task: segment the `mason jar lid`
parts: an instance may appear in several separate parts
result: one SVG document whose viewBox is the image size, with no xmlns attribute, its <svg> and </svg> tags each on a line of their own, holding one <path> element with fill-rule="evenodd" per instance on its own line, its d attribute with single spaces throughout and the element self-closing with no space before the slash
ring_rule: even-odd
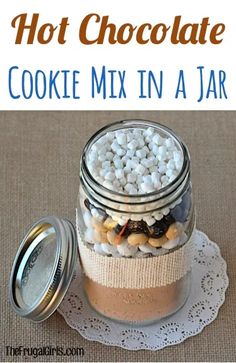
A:
<svg viewBox="0 0 236 363">
<path fill-rule="evenodd" d="M 60 219 L 54 216 L 50 216 L 41 219 L 34 223 L 23 239 L 18 250 L 12 267 L 10 279 L 9 293 L 11 305 L 17 314 L 34 321 L 42 321 L 46 319 L 56 310 L 63 298 L 70 284 L 75 270 L 77 251 L 77 242 L 75 229 L 71 222 L 67 220 Z"/>
</svg>

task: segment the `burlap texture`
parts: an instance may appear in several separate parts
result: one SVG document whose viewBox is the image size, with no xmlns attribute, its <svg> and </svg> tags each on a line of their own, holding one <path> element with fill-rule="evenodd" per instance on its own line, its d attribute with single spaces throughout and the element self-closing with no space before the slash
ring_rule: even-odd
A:
<svg viewBox="0 0 236 363">
<path fill-rule="evenodd" d="M 0 222 L 1 262 L 0 267 L 1 291 L 0 295 L 1 303 L 1 342 L 0 361 L 32 361 L 33 357 L 6 357 L 6 346 L 38 347 L 47 345 L 69 347 L 84 347 L 85 357 L 40 357 L 35 361 L 77 361 L 81 360 L 88 361 L 236 361 L 236 346 L 235 342 L 236 328 L 235 302 L 236 298 L 236 250 L 235 246 L 236 232 L 235 210 L 236 202 L 236 113 L 231 112 L 130 112 L 0 112 L 0 163 L 1 173 L 0 182 L 1 204 Z M 204 231 L 213 240 L 217 242 L 228 265 L 230 285 L 226 295 L 226 300 L 216 320 L 204 329 L 201 334 L 186 340 L 184 343 L 156 352 L 143 351 L 133 352 L 85 340 L 65 323 L 64 319 L 57 313 L 41 324 L 32 323 L 16 316 L 9 306 L 8 297 L 8 280 L 13 258 L 20 240 L 31 223 L 42 216 L 53 214 L 62 217 L 66 217 L 74 221 L 79 179 L 79 157 L 84 143 L 93 132 L 111 121 L 135 117 L 159 121 L 174 129 L 186 142 L 190 150 L 192 161 L 192 175 L 197 215 L 197 228 Z"/>
</svg>

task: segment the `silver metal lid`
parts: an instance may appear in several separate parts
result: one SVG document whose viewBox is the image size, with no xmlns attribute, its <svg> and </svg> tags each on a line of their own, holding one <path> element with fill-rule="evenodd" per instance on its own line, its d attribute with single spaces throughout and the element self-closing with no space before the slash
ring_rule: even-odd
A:
<svg viewBox="0 0 236 363">
<path fill-rule="evenodd" d="M 76 233 L 74 227 L 70 221 L 59 219 L 53 216 L 40 219 L 32 226 L 21 243 L 13 263 L 10 279 L 9 294 L 11 304 L 16 313 L 21 316 L 36 321 L 42 321 L 46 319 L 56 310 L 63 298 L 70 284 L 75 269 L 77 250 Z"/>
</svg>

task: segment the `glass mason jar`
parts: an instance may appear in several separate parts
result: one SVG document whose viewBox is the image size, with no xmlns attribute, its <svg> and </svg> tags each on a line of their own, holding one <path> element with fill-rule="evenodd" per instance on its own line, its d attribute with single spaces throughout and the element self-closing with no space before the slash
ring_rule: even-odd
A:
<svg viewBox="0 0 236 363">
<path fill-rule="evenodd" d="M 191 283 L 191 267 L 193 255 L 193 234 L 195 222 L 190 173 L 190 160 L 188 151 L 184 143 L 169 129 L 157 123 L 143 120 L 126 120 L 105 126 L 91 137 L 84 148 L 81 159 L 80 172 L 80 186 L 77 210 L 77 227 L 80 258 L 84 274 L 84 288 L 88 301 L 95 310 L 105 316 L 119 321 L 137 324 L 143 324 L 161 319 L 172 314 L 182 307 L 188 297 Z M 116 190 L 112 190 L 101 184 L 99 179 L 94 178 L 88 167 L 88 155 L 97 141 L 103 137 L 119 130 L 135 130 L 154 130 L 164 139 L 170 140 L 182 156 L 182 167 L 178 175 L 168 184 L 160 189 L 148 193 L 138 194 L 126 194 Z"/>
</svg>

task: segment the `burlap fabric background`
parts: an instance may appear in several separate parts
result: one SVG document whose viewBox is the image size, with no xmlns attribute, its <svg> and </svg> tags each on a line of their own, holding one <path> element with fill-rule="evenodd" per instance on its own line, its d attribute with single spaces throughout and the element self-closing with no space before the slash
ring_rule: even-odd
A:
<svg viewBox="0 0 236 363">
<path fill-rule="evenodd" d="M 0 112 L 0 168 L 1 172 L 0 183 L 1 202 L 0 225 L 1 261 L 0 265 L 1 293 L 1 343 L 0 360 L 7 361 L 18 360 L 31 362 L 32 358 L 16 357 L 6 357 L 6 346 L 40 347 L 46 345 L 69 347 L 84 347 L 85 354 L 83 358 L 41 357 L 37 361 L 55 360 L 114 361 L 236 361 L 236 316 L 235 312 L 236 290 L 236 120 L 236 113 L 232 112 L 135 112 Z M 227 262 L 230 283 L 225 302 L 216 321 L 204 329 L 200 335 L 190 338 L 183 343 L 157 352 L 141 351 L 133 352 L 107 346 L 85 340 L 67 325 L 62 317 L 57 313 L 41 324 L 36 324 L 16 316 L 10 308 L 7 296 L 7 288 L 10 269 L 18 244 L 28 226 L 39 217 L 52 214 L 75 221 L 75 210 L 79 179 L 79 159 L 82 148 L 88 137 L 103 125 L 116 120 L 136 117 L 159 121 L 173 128 L 188 144 L 192 159 L 193 180 L 197 213 L 197 227 L 207 233 L 210 238 L 218 243 Z"/>
</svg>

